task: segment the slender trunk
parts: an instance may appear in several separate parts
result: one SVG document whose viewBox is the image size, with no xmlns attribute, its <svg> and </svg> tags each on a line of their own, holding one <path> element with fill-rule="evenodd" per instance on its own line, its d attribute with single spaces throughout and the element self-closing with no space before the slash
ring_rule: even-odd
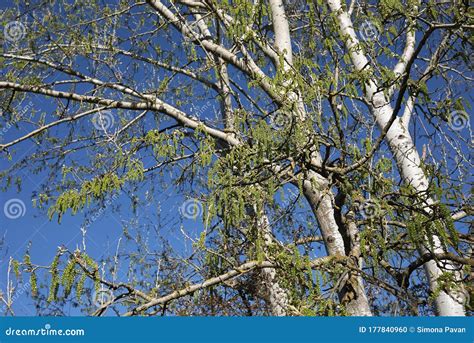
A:
<svg viewBox="0 0 474 343">
<path fill-rule="evenodd" d="M 394 156 L 399 170 L 405 182 L 413 187 L 418 193 L 423 194 L 428 190 L 428 180 L 421 167 L 421 161 L 408 129 L 403 123 L 401 119 L 397 119 L 392 125 L 386 136 L 387 141 Z M 466 298 L 465 291 L 460 283 L 458 289 L 442 290 L 435 299 L 436 311 L 439 316 L 464 316 Z M 454 263 L 450 262 L 445 262 L 442 269 L 434 260 L 429 260 L 424 266 L 429 282 L 430 288 L 432 292 L 437 291 L 440 287 L 438 280 L 444 272 L 453 272 L 458 281 L 460 276 Z M 375 106 L 374 114 L 380 128 L 383 128 L 392 115 L 393 110 L 388 103 L 380 107 Z M 435 235 L 432 239 L 434 245 L 429 249 L 436 254 L 441 254 L 445 252 L 443 247 L 439 238 Z M 425 200 L 428 206 L 423 210 L 430 213 L 429 205 L 433 203 L 432 199 L 428 197 Z M 420 253 L 425 254 L 429 250 L 421 246 Z"/>
<path fill-rule="evenodd" d="M 270 313 L 274 316 L 286 316 L 289 304 L 289 297 L 285 289 L 282 288 L 278 282 L 275 268 L 263 268 L 261 271 L 263 291 L 264 296 L 270 310 Z M 234 134 L 234 129 L 235 121 L 234 114 L 232 110 L 231 91 L 228 70 L 225 61 L 221 58 L 216 56 L 215 58 L 219 80 L 218 84 L 220 89 L 221 101 L 221 108 L 223 116 L 225 131 Z M 272 235 L 268 217 L 265 213 L 258 213 L 254 205 L 251 212 L 256 218 L 256 224 L 258 229 L 264 240 L 265 246 L 265 254 L 268 248 L 272 243 Z M 198 21 L 200 31 L 207 36 L 211 36 L 211 34 L 202 18 L 199 14 L 195 14 Z"/>
<path fill-rule="evenodd" d="M 397 118 L 386 135 L 386 139 L 395 158 L 399 170 L 405 182 L 411 185 L 420 193 L 424 193 L 428 187 L 428 181 L 420 165 L 420 158 L 407 127 L 403 123 L 402 119 Z M 340 0 L 327 0 L 332 12 L 336 14 L 342 36 L 343 36 L 352 61 L 357 70 L 370 69 L 370 64 L 360 47 L 359 41 L 355 33 L 352 21 L 348 14 L 342 7 Z M 393 109 L 381 90 L 378 88 L 376 80 L 369 80 L 366 84 L 364 95 L 370 105 L 373 114 L 380 129 L 383 130 L 393 114 Z M 462 288 L 458 290 L 452 289 L 448 291 L 442 290 L 437 296 L 435 300 L 437 314 L 444 316 L 465 316 L 464 304 L 465 300 L 465 293 Z M 443 272 L 453 271 L 456 267 L 451 263 L 446 263 L 442 270 L 434 261 L 430 261 L 425 264 L 425 268 L 431 291 L 436 293 L 440 286 L 438 280 Z M 444 253 L 439 237 L 433 236 L 434 245 L 432 248 L 435 253 Z M 413 52 L 414 42 L 411 42 L 403 54 L 409 55 Z M 403 63 L 397 65 L 396 71 L 401 72 L 404 68 Z M 426 199 L 427 204 L 432 203 L 432 199 Z M 413 34 L 409 39 L 414 40 Z M 421 253 L 427 252 L 422 248 Z"/>
<path fill-rule="evenodd" d="M 334 202 L 333 196 L 328 187 L 328 181 L 315 172 L 310 172 L 310 178 L 313 182 L 308 180 L 304 182 L 303 187 L 304 194 L 310 205 L 318 221 L 319 225 L 325 244 L 329 256 L 346 256 L 344 241 L 338 225 L 335 219 Z M 349 315 L 358 316 L 371 316 L 372 314 L 363 283 L 362 278 L 349 272 L 343 283 L 343 286 L 339 293 L 339 297 L 344 305 Z M 315 181 L 319 187 L 314 187 Z"/>
<path fill-rule="evenodd" d="M 334 216 L 334 207 L 331 190 L 327 186 L 327 181 L 317 173 L 310 173 L 310 178 L 304 182 L 304 193 L 319 223 L 328 254 L 333 256 L 340 255 L 345 255 L 344 243 Z M 272 19 L 275 36 L 275 49 L 284 57 L 282 63 L 279 67 L 288 72 L 291 70 L 293 61 L 291 39 L 288 20 L 285 11 L 284 5 L 282 0 L 269 0 L 272 15 Z M 371 315 L 370 309 L 361 278 L 355 287 L 344 287 L 345 290 L 339 295 L 341 299 L 349 299 L 345 305 L 350 314 L 360 316 Z M 297 105 L 295 116 L 297 120 L 305 120 L 306 114 L 303 100 L 301 94 L 293 93 L 285 96 L 292 101 L 294 101 Z M 318 152 L 314 152 L 312 158 L 319 160 L 321 159 Z M 353 280 L 352 279 L 342 283 L 348 286 Z"/>
<path fill-rule="evenodd" d="M 282 288 L 277 280 L 277 273 L 275 268 L 262 268 L 261 273 L 265 299 L 270 309 L 271 314 L 274 316 L 285 316 L 288 314 L 289 298 L 287 291 L 283 288 Z M 259 216 L 257 225 L 259 230 L 263 237 L 265 248 L 268 248 L 272 243 L 272 235 L 269 222 L 267 215 L 264 214 Z"/>
</svg>

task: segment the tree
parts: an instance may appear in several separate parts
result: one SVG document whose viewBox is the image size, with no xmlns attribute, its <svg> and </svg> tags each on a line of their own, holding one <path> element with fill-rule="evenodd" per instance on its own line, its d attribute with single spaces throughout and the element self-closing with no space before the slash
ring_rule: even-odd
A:
<svg viewBox="0 0 474 343">
<path fill-rule="evenodd" d="M 10 261 L 17 276 L 30 275 L 31 293 L 41 313 L 59 313 L 69 301 L 96 316 L 112 310 L 118 315 L 196 314 L 211 315 L 403 315 L 412 314 L 464 315 L 472 311 L 472 231 L 467 222 L 472 212 L 469 183 L 472 138 L 469 122 L 472 74 L 472 13 L 466 1 L 345 1 L 335 0 L 297 1 L 208 1 L 182 0 L 171 2 L 155 0 L 107 5 L 100 1 L 37 1 L 16 6 L 5 13 L 0 86 L 3 113 L 2 126 L 27 127 L 27 133 L 0 144 L 3 159 L 11 159 L 9 168 L 0 174 L 6 189 L 22 181 L 14 179 L 14 171 L 24 167 L 48 176 L 40 191 L 32 195 L 35 206 L 54 221 L 68 214 L 87 213 L 83 236 L 100 211 L 114 211 L 126 218 L 115 254 L 99 260 L 84 246 L 74 251 L 63 245 L 49 267 L 36 264 L 27 251 L 23 261 Z M 167 192 L 183 200 L 179 213 L 153 213 L 148 217 L 136 214 Z M 168 230 L 178 225 L 193 251 L 174 248 Z M 16 108 L 20 101 L 49 102 L 24 114 Z M 14 159 L 31 139 L 37 142 L 24 158 Z M 39 273 L 49 281 L 44 287 L 36 285 Z M 91 303 L 83 294 L 95 294 Z M 129 271 L 119 278 L 119 268 Z M 192 231 L 202 224 L 199 234 Z"/>
</svg>

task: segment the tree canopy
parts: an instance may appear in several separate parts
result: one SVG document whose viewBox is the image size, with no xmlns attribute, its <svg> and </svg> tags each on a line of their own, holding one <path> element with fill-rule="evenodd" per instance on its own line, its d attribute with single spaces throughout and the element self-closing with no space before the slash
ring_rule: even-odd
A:
<svg viewBox="0 0 474 343">
<path fill-rule="evenodd" d="M 119 1 L 33 0 L 17 2 L 2 12 L 3 40 L 0 50 L 0 159 L 5 167 L 0 173 L 2 190 L 21 189 L 24 181 L 18 172 L 26 170 L 44 180 L 31 193 L 31 208 L 54 223 L 63 223 L 64 217 L 81 215 L 82 246 L 61 245 L 49 265 L 38 264 L 27 248 L 22 259 L 9 259 L 8 289 L 1 292 L 6 314 L 13 314 L 14 293 L 25 283 L 39 314 L 64 314 L 70 303 L 85 314 L 126 316 L 133 315 L 467 315 L 473 310 L 472 199 L 472 133 L 470 123 L 474 55 L 472 43 L 473 11 L 466 0 L 410 0 L 354 1 L 328 0 L 174 0 Z M 110 242 L 115 248 L 104 254 L 85 244 L 89 231 L 104 212 L 119 218 L 115 224 L 122 232 L 119 239 Z M 6 198 L 3 214 L 12 221 L 26 204 Z"/>
</svg>

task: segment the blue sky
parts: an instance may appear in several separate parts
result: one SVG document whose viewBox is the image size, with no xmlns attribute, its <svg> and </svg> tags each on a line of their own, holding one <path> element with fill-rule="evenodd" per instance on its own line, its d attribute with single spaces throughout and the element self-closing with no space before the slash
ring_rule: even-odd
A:
<svg viewBox="0 0 474 343">
<path fill-rule="evenodd" d="M 33 264 L 48 265 L 52 262 L 58 246 L 64 246 L 73 252 L 77 247 L 83 248 L 83 235 L 81 230 L 86 220 L 84 212 L 73 216 L 68 212 L 59 224 L 55 218 L 49 220 L 43 210 L 33 207 L 32 198 L 36 198 L 42 184 L 46 181 L 48 176 L 44 173 L 33 174 L 28 167 L 9 175 L 22 179 L 21 191 L 12 186 L 5 192 L 0 192 L 0 235 L 2 243 L 0 250 L 0 289 L 6 290 L 8 265 L 10 256 L 21 261 L 31 241 L 29 250 Z M 130 207 L 130 200 L 125 193 L 116 194 L 107 206 L 97 214 L 90 216 L 91 223 L 88 227 L 85 242 L 88 254 L 96 259 L 113 255 L 121 238 L 123 238 L 123 227 L 136 218 L 155 217 L 157 212 L 167 220 L 176 220 L 176 216 L 185 199 L 173 192 L 173 188 L 169 187 L 147 204 L 145 198 L 145 190 L 140 190 L 137 195 L 141 198 L 144 204 L 134 213 Z M 35 139 L 22 142 L 15 147 L 11 162 L 3 154 L 0 159 L 0 170 L 6 170 L 15 162 L 20 160 L 35 150 Z M 17 110 L 24 113 L 30 113 L 32 109 L 49 112 L 53 111 L 54 105 L 50 100 L 34 96 L 15 106 Z M 167 237 L 176 250 L 186 254 L 190 253 L 190 244 L 179 231 L 181 224 L 177 222 L 173 229 L 164 230 L 161 234 Z M 31 127 L 23 123 L 19 125 L 6 126 L 0 130 L 0 142 L 4 143 L 28 133 Z M 14 307 L 16 315 L 35 315 L 34 308 L 31 301 L 25 295 L 24 289 L 18 289 Z M 197 237 L 202 229 L 200 218 L 192 219 L 177 217 L 185 221 L 186 231 L 191 237 Z M 82 124 L 88 129 L 95 129 L 91 118 L 85 118 Z M 20 213 L 14 212 L 16 207 L 11 207 L 12 213 L 7 214 L 6 206 L 13 203 L 17 205 Z M 56 128 L 57 133 L 61 136 L 67 127 Z M 7 2 L 2 2 L 0 9 L 6 8 L 11 4 Z M 39 282 L 44 281 L 40 278 L 45 273 L 39 273 Z M 77 310 L 71 309 L 71 314 L 78 314 Z M 137 79 L 143 78 L 144 74 L 138 74 Z M 114 211 L 114 207 L 120 207 L 119 211 Z M 59 176 L 62 170 L 56 170 Z"/>
<path fill-rule="evenodd" d="M 21 261 L 30 241 L 32 244 L 30 250 L 32 260 L 35 264 L 49 265 L 56 253 L 56 247 L 64 245 L 71 251 L 84 245 L 81 227 L 86 219 L 83 213 L 73 216 L 68 212 L 59 224 L 55 218 L 50 221 L 43 210 L 36 209 L 32 203 L 32 198 L 47 179 L 47 175 L 43 173 L 33 174 L 28 167 L 24 170 L 17 171 L 15 175 L 22 179 L 21 191 L 17 192 L 16 187 L 9 187 L 7 191 L 0 193 L 0 237 L 3 243 L 0 247 L 0 289 L 6 289 L 8 263 L 10 256 Z M 176 215 L 186 199 L 176 193 L 172 187 L 166 188 L 147 204 L 146 186 L 136 192 L 144 206 L 140 206 L 135 214 L 130 205 L 128 194 L 120 193 L 91 224 L 88 228 L 85 242 L 89 255 L 97 259 L 113 255 L 121 238 L 123 238 L 123 227 L 136 219 L 144 225 L 158 216 L 167 224 L 162 234 L 171 241 L 176 251 L 185 255 L 190 253 L 191 247 L 180 231 L 181 223 L 178 219 L 184 219 L 183 224 L 188 235 L 198 237 L 203 228 L 199 220 L 180 218 Z M 8 169 L 12 163 L 21 159 L 33 151 L 36 144 L 34 140 L 27 140 L 16 146 L 12 161 L 0 155 L 0 170 Z M 23 103 L 17 105 L 17 110 L 31 111 L 32 107 L 49 112 L 53 111 L 53 103 L 40 97 L 26 98 Z M 28 132 L 31 127 L 21 125 L 17 127 L 14 126 L 0 130 L 0 142 L 8 142 Z M 14 308 L 17 315 L 35 315 L 31 300 L 22 295 L 15 302 Z M 17 218 L 8 218 L 3 208 L 9 201 L 17 200 L 23 214 Z M 84 118 L 82 124 L 86 129 L 93 130 L 93 124 L 89 118 Z M 428 144 L 428 137 L 420 137 L 416 144 L 421 151 L 423 144 Z M 470 128 L 459 133 L 466 137 L 470 134 Z M 146 76 L 143 71 L 137 74 L 137 80 Z M 192 103 L 198 107 L 205 105 L 205 101 Z M 56 132 L 61 136 L 63 127 L 56 127 Z M 471 99 L 473 94 L 470 90 L 466 97 Z M 78 314 L 77 309 L 71 309 L 71 314 Z M 2 3 L 3 8 L 9 5 L 8 1 Z M 85 160 L 88 156 L 82 156 Z M 466 191 L 470 187 L 466 185 Z M 62 172 L 58 170 L 58 175 Z"/>
</svg>

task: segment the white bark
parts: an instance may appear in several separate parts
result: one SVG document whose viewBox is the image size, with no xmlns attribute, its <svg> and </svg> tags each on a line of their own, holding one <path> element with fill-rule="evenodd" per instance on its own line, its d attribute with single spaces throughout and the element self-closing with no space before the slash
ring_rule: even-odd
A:
<svg viewBox="0 0 474 343">
<path fill-rule="evenodd" d="M 279 53 L 283 54 L 284 58 L 284 71 L 288 70 L 292 64 L 292 55 L 291 38 L 290 34 L 289 25 L 285 12 L 284 6 L 282 0 L 269 0 L 272 16 L 273 26 L 275 37 L 275 47 Z"/>
<path fill-rule="evenodd" d="M 412 186 L 419 192 L 423 194 L 428 188 L 428 181 L 421 167 L 421 160 L 408 130 L 401 119 L 397 119 L 392 125 L 386 137 L 404 181 Z M 435 300 L 437 314 L 443 316 L 464 316 L 465 312 L 464 305 L 466 301 L 466 297 L 463 288 L 458 290 L 453 289 L 448 292 L 441 291 Z M 424 265 L 431 290 L 436 291 L 440 286 L 438 280 L 443 272 L 456 270 L 456 266 L 451 262 L 446 262 L 441 269 L 435 261 L 431 260 Z M 393 110 L 390 105 L 386 105 L 374 111 L 378 125 L 382 128 L 390 118 Z M 441 254 L 445 252 L 438 237 L 433 235 L 433 240 L 434 246 L 430 249 L 436 254 Z M 426 198 L 427 206 L 433 203 L 432 199 Z M 420 252 L 423 254 L 427 252 L 426 248 L 422 248 Z M 431 212 L 428 207 L 425 210 L 429 213 Z M 455 276 L 460 279 L 456 272 Z"/>
<path fill-rule="evenodd" d="M 333 195 L 328 187 L 328 181 L 314 171 L 310 173 L 313 182 L 306 180 L 303 185 L 303 189 L 305 196 L 309 203 L 318 221 L 321 233 L 323 237 L 328 255 L 333 256 L 345 256 L 345 250 L 344 241 L 339 229 L 339 227 L 335 219 Z M 372 314 L 361 276 L 356 276 L 352 291 L 354 293 L 350 300 L 345 305 L 347 311 L 349 315 L 358 316 L 371 316 Z M 345 294 L 340 294 L 340 298 L 344 298 Z M 313 185 L 317 183 L 317 188 Z"/>
<path fill-rule="evenodd" d="M 202 121 L 191 118 L 185 113 L 152 95 L 142 95 L 147 101 L 134 102 L 126 101 L 120 101 L 93 96 L 83 95 L 75 93 L 54 90 L 41 86 L 22 85 L 17 83 L 0 81 L 0 89 L 11 89 L 26 92 L 40 94 L 56 98 L 69 99 L 74 101 L 100 105 L 110 108 L 115 108 L 135 110 L 152 110 L 161 112 L 176 120 L 181 124 L 190 128 L 195 129 L 199 127 L 211 136 L 225 141 L 232 145 L 237 145 L 241 143 L 232 136 L 220 130 L 205 125 Z"/>
<path fill-rule="evenodd" d="M 423 193 L 428 189 L 428 181 L 420 165 L 420 158 L 407 127 L 407 121 L 412 108 L 407 108 L 407 114 L 404 119 L 398 118 L 394 121 L 387 133 L 386 138 L 404 181 L 414 187 L 418 192 Z M 350 53 L 351 59 L 358 71 L 366 68 L 370 68 L 368 60 L 360 48 L 356 48 L 359 44 L 349 15 L 342 9 L 340 0 L 327 0 L 331 10 L 336 13 L 342 37 L 347 37 L 345 44 Z M 366 86 L 365 96 L 370 104 L 373 114 L 380 129 L 383 130 L 393 115 L 393 109 L 390 103 L 378 89 L 375 80 L 370 80 Z M 460 290 L 441 291 L 435 301 L 437 314 L 444 316 L 465 316 L 464 304 L 466 296 L 461 288 Z M 455 266 L 451 263 L 446 263 L 442 270 L 434 261 L 430 261 L 425 264 L 425 268 L 429 282 L 431 291 L 437 291 L 440 286 L 438 280 L 443 271 L 455 270 Z M 414 49 L 414 34 L 408 34 L 406 47 L 401 61 L 395 68 L 397 73 L 403 73 L 406 66 L 407 59 L 412 56 Z M 434 253 L 444 253 L 439 237 L 433 236 L 434 245 L 432 249 Z M 432 203 L 432 199 L 426 199 L 428 205 Z M 410 102 L 407 106 L 412 107 L 414 102 Z M 421 253 L 426 252 L 422 249 Z"/>
<path fill-rule="evenodd" d="M 277 273 L 275 268 L 262 268 L 262 273 L 265 297 L 269 306 L 272 316 L 287 316 L 290 302 L 288 294 L 286 290 L 282 288 L 277 280 Z M 269 221 L 266 214 L 259 216 L 258 225 L 260 231 L 263 236 L 265 247 L 269 247 L 273 242 Z"/>
<path fill-rule="evenodd" d="M 328 181 L 323 177 L 315 172 L 310 171 L 308 179 L 304 181 L 303 186 L 304 194 L 310 205 L 314 214 L 318 221 L 328 254 L 332 256 L 345 256 L 344 242 L 335 219 L 334 205 L 331 191 L 328 186 Z M 287 72 L 291 69 L 293 60 L 292 51 L 290 30 L 284 7 L 282 0 L 269 0 L 272 14 L 272 18 L 275 37 L 275 49 L 284 56 L 282 69 Z M 358 283 L 353 290 L 355 294 L 352 300 L 345 304 L 349 314 L 357 316 L 370 316 L 371 312 L 362 282 L 361 278 L 358 278 Z M 293 93 L 287 98 L 298 104 L 296 116 L 301 120 L 306 119 L 306 113 L 302 97 L 298 94 Z M 311 159 L 317 160 L 321 160 L 319 152 L 315 151 Z"/>
<path fill-rule="evenodd" d="M 360 245 L 359 233 L 358 228 L 354 220 L 354 215 L 352 211 L 347 214 L 346 218 L 349 222 L 346 223 L 349 232 L 351 245 L 351 256 L 356 259 L 357 263 L 357 267 L 361 269 L 363 268 L 364 261 L 361 256 Z M 356 274 L 354 286 L 355 294 L 359 294 L 364 298 L 360 299 L 354 299 L 347 305 L 347 309 L 349 313 L 354 313 L 358 309 L 364 309 L 365 311 L 363 315 L 370 316 L 372 315 L 365 292 L 362 276 Z"/>
</svg>

